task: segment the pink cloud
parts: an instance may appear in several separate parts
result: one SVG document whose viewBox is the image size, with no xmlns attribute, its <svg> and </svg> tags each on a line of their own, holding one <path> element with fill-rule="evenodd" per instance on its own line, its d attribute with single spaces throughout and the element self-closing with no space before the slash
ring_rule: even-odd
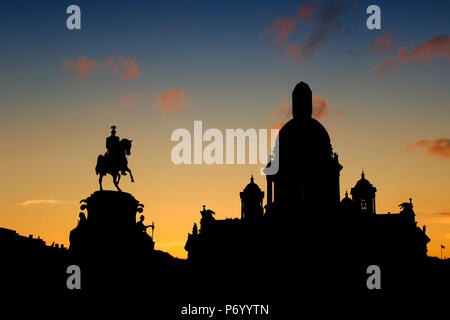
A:
<svg viewBox="0 0 450 320">
<path fill-rule="evenodd" d="M 295 42 L 291 44 L 286 45 L 285 51 L 286 55 L 291 57 L 297 62 L 301 62 L 304 56 L 304 50 L 303 45 L 297 42 Z"/>
<path fill-rule="evenodd" d="M 280 104 L 277 108 L 272 114 L 272 119 L 271 123 L 268 128 L 268 141 L 275 142 L 277 136 L 272 136 L 271 134 L 271 130 L 273 129 L 280 130 L 286 123 L 288 121 L 292 118 L 291 108 L 291 104 L 289 103 L 287 99 L 283 98 Z"/>
<path fill-rule="evenodd" d="M 406 150 L 413 150 L 417 148 L 423 148 L 427 151 L 427 155 L 450 159 L 450 139 L 442 138 L 433 140 L 427 140 L 423 139 L 413 143 L 406 147 Z"/>
<path fill-rule="evenodd" d="M 312 116 L 318 120 L 321 120 L 325 118 L 328 114 L 329 107 L 329 103 L 323 98 L 319 96 L 313 96 L 312 100 L 313 108 L 312 112 Z"/>
<path fill-rule="evenodd" d="M 309 19 L 313 14 L 314 12 L 314 8 L 311 6 L 307 4 L 301 4 L 298 11 L 299 18 L 303 20 L 305 19 Z"/>
<path fill-rule="evenodd" d="M 275 34 L 275 40 L 277 44 L 281 44 L 282 43 L 286 40 L 288 36 L 292 34 L 295 29 L 297 23 L 294 18 L 288 17 L 279 17 L 281 18 L 276 18 L 273 22 L 271 27 L 267 29 L 266 33 L 269 34 Z"/>
<path fill-rule="evenodd" d="M 161 93 L 157 98 L 157 105 L 164 110 L 164 113 L 167 114 L 173 112 L 177 112 L 185 108 L 187 104 L 186 99 L 187 96 L 185 90 L 177 90 L 169 89 Z"/>
<path fill-rule="evenodd" d="M 330 36 L 333 31 L 339 29 L 341 25 L 341 16 L 347 12 L 349 8 L 338 1 L 331 1 L 326 3 L 313 2 L 315 6 L 307 4 L 301 4 L 296 14 L 291 17 L 282 17 L 274 19 L 273 23 L 266 33 L 275 34 L 275 43 L 284 46 L 284 53 L 288 56 L 292 58 L 297 62 L 301 62 L 306 58 L 311 57 L 316 55 L 318 51 Z M 304 39 L 302 43 L 297 42 L 287 43 L 287 38 L 294 33 L 298 25 L 308 23 L 308 33 L 304 33 L 302 37 Z"/>
<path fill-rule="evenodd" d="M 83 80 L 86 76 L 94 71 L 102 71 L 104 74 L 107 70 L 111 71 L 106 75 L 113 75 L 118 74 L 124 82 L 133 78 L 139 78 L 141 74 L 140 69 L 136 61 L 135 57 L 131 58 L 127 58 L 119 54 L 119 59 L 112 57 L 107 58 L 104 63 L 100 63 L 95 59 L 91 60 L 87 60 L 85 57 L 81 56 L 76 60 L 71 60 L 65 61 L 63 65 L 64 69 L 71 70 L 75 71 L 78 75 L 78 80 Z"/>
<path fill-rule="evenodd" d="M 277 116 L 282 118 L 286 120 L 290 118 L 291 116 L 291 105 L 292 104 L 288 103 L 287 99 L 282 99 L 281 101 L 281 105 L 277 111 L 276 114 Z"/>
<path fill-rule="evenodd" d="M 140 70 L 136 63 L 136 58 L 132 58 L 128 59 L 122 56 L 120 56 L 120 61 L 122 68 L 122 80 L 126 81 L 127 80 L 131 78 L 139 78 L 140 76 Z"/>
<path fill-rule="evenodd" d="M 74 60 L 68 60 L 64 62 L 63 68 L 67 70 L 73 70 L 78 76 L 78 80 L 82 80 L 89 74 L 99 67 L 99 63 L 95 59 L 89 60 L 88 61 L 86 57 L 82 56 L 81 55 L 78 59 Z"/>
<path fill-rule="evenodd" d="M 272 120 L 273 120 L 269 128 L 279 128 L 280 124 L 284 125 L 288 120 L 292 118 L 291 107 L 291 105 L 286 98 L 281 99 L 281 100 L 280 104 L 272 114 Z"/>
<path fill-rule="evenodd" d="M 383 33 L 375 39 L 373 43 L 369 46 L 369 49 L 371 53 L 381 53 L 392 52 L 394 48 L 395 44 L 390 35 Z"/>
<path fill-rule="evenodd" d="M 268 128 L 270 133 L 270 129 L 276 129 L 280 130 L 292 117 L 291 106 L 287 99 L 281 99 L 281 103 L 272 113 L 272 119 L 271 123 Z M 328 101 L 324 98 L 320 96 L 316 95 L 312 97 L 312 117 L 318 120 L 322 120 L 328 117 L 330 109 L 330 105 Z M 342 110 L 336 108 L 335 113 L 332 119 L 337 120 L 346 117 Z"/>
<path fill-rule="evenodd" d="M 450 59 L 450 36 L 438 35 L 420 44 L 410 52 L 405 48 L 401 47 L 397 51 L 397 56 L 392 56 L 384 60 L 380 66 L 374 68 L 378 74 L 383 74 L 397 70 L 398 64 L 406 64 L 417 60 L 425 64 L 431 62 L 433 59 L 440 58 Z"/>
<path fill-rule="evenodd" d="M 411 61 L 419 60 L 423 63 L 427 63 L 435 58 L 442 57 L 450 60 L 450 37 L 443 35 L 438 35 L 421 44 L 416 48 L 412 50 L 409 54 L 406 49 L 402 47 L 398 52 L 398 58 L 399 62 L 404 63 L 413 62 Z"/>
<path fill-rule="evenodd" d="M 269 128 L 280 128 L 288 121 L 292 118 L 291 108 L 291 104 L 286 99 L 282 99 L 280 105 L 272 115 L 273 120 Z M 321 120 L 327 117 L 329 112 L 329 104 L 327 100 L 317 95 L 312 97 L 312 116 L 318 120 Z M 336 109 L 336 114 L 342 117 L 343 115 L 342 111 Z"/>
</svg>

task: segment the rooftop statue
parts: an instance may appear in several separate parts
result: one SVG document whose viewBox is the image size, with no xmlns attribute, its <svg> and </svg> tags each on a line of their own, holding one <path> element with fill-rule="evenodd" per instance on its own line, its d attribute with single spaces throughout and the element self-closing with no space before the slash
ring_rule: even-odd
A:
<svg viewBox="0 0 450 320">
<path fill-rule="evenodd" d="M 111 135 L 106 140 L 106 154 L 98 156 L 97 163 L 95 170 L 97 175 L 99 175 L 99 180 L 100 190 L 103 191 L 102 184 L 103 175 L 110 174 L 113 178 L 113 182 L 118 191 L 122 191 L 119 187 L 119 183 L 121 175 L 125 176 L 127 171 L 130 174 L 131 182 L 135 182 L 131 171 L 128 166 L 127 156 L 131 154 L 132 140 L 124 139 L 121 140 L 116 134 L 116 126 L 111 126 Z"/>
</svg>

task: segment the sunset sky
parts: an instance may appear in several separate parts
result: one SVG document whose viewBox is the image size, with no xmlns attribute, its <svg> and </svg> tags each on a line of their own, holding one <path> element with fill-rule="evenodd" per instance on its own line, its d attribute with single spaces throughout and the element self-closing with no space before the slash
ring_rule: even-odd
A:
<svg viewBox="0 0 450 320">
<path fill-rule="evenodd" d="M 155 247 L 182 258 L 187 257 L 183 247 L 194 222 L 199 222 L 202 204 L 216 212 L 216 218 L 240 217 L 240 193 L 254 173 L 256 183 L 265 191 L 265 177 L 258 174 L 262 165 L 174 165 L 170 156 L 175 143 L 170 141 L 172 131 L 183 127 L 193 132 L 194 120 L 202 120 L 204 128 L 257 129 L 279 127 L 290 118 L 291 91 L 297 82 L 306 81 L 314 94 L 314 116 L 326 127 L 343 168 L 341 172 L 341 195 L 355 185 L 363 167 L 367 178 L 378 190 L 376 197 L 377 213 L 399 212 L 398 205 L 412 197 L 419 226 L 427 225 L 430 255 L 440 256 L 440 244 L 448 245 L 444 255 L 450 250 L 450 125 L 450 2 L 444 1 L 305 1 L 85 1 L 3 1 L 0 13 L 0 139 L 2 148 L 0 163 L 3 169 L 0 186 L 0 227 L 10 228 L 23 235 L 38 235 L 50 244 L 54 241 L 69 246 L 69 231 L 77 225 L 80 201 L 98 189 L 98 178 L 94 171 L 97 155 L 105 152 L 105 140 L 115 124 L 118 136 L 134 140 L 128 164 L 137 181 L 133 184 L 125 176 L 120 186 L 145 204 L 146 223 L 155 222 Z M 67 30 L 65 9 L 73 3 L 81 7 L 81 30 Z M 368 30 L 366 8 L 373 3 L 381 7 L 381 30 Z M 112 178 L 104 177 L 104 189 L 113 189 Z"/>
</svg>

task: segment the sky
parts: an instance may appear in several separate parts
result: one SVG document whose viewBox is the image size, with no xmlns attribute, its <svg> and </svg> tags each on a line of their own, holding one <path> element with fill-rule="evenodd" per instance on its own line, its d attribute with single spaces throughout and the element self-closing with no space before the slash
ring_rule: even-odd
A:
<svg viewBox="0 0 450 320">
<path fill-rule="evenodd" d="M 256 183 L 265 191 L 265 177 L 259 174 L 261 164 L 193 165 L 175 165 L 171 159 L 171 150 L 177 144 L 170 139 L 174 129 L 185 128 L 193 133 L 194 120 L 202 120 L 204 129 L 279 128 L 290 118 L 291 91 L 297 82 L 306 81 L 313 91 L 314 115 L 328 130 L 334 150 L 344 168 L 341 172 L 341 196 L 358 182 L 363 168 L 367 178 L 377 189 L 376 201 L 377 213 L 399 212 L 398 204 L 413 199 L 418 226 L 427 225 L 429 255 L 440 256 L 440 244 L 450 246 L 450 68 L 450 3 L 446 1 L 330 1 L 321 0 L 299 1 L 75 1 L 3 1 L 0 13 L 0 75 L 0 135 L 2 175 L 0 185 L 0 226 L 16 230 L 19 234 L 39 236 L 49 244 L 53 242 L 69 245 L 69 231 L 77 225 L 80 201 L 98 189 L 98 179 L 94 171 L 97 156 L 105 152 L 105 141 L 111 125 L 117 125 L 117 136 L 134 140 L 128 161 L 136 183 L 123 176 L 120 186 L 145 204 L 146 223 L 154 221 L 156 248 L 185 259 L 184 243 L 204 204 L 216 212 L 216 218 L 240 217 L 240 193 L 254 174 Z M 66 8 L 73 3 L 81 8 L 81 30 L 68 30 Z M 368 30 L 366 8 L 373 3 L 381 8 L 381 30 Z M 113 189 L 112 179 L 104 177 L 104 189 Z"/>
</svg>

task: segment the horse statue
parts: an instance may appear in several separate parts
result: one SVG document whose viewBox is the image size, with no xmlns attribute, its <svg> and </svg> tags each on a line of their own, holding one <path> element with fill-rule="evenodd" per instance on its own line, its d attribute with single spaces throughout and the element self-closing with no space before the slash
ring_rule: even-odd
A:
<svg viewBox="0 0 450 320">
<path fill-rule="evenodd" d="M 102 180 L 104 175 L 110 174 L 113 178 L 113 182 L 118 191 L 122 191 L 119 187 L 119 183 L 121 175 L 126 175 L 126 171 L 130 174 L 131 182 L 135 182 L 131 171 L 128 166 L 127 156 L 131 154 L 130 149 L 131 151 L 132 141 L 133 140 L 121 139 L 117 145 L 117 150 L 113 153 L 108 152 L 104 155 L 99 155 L 97 159 L 97 164 L 95 168 L 96 174 L 99 175 L 99 179 L 100 191 L 103 191 L 102 184 Z"/>
</svg>

